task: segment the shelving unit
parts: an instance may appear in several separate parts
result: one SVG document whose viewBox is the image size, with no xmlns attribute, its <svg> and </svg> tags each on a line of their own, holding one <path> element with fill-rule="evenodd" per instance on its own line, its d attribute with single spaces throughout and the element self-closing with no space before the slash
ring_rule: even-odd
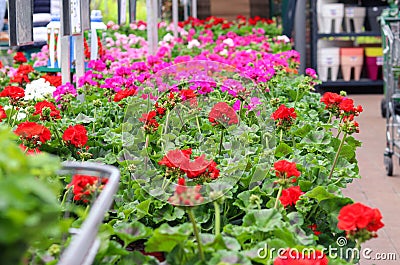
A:
<svg viewBox="0 0 400 265">
<path fill-rule="evenodd" d="M 343 32 L 339 33 L 320 33 L 318 30 L 318 26 L 317 1 L 311 1 L 311 62 L 313 69 L 318 69 L 318 41 L 322 39 L 336 38 L 345 37 L 349 37 L 350 39 L 354 39 L 357 37 L 380 37 L 382 32 L 378 31 L 368 31 L 357 33 L 352 32 L 352 33 Z M 339 88 L 337 87 L 347 88 L 351 89 L 351 87 L 383 87 L 383 80 L 372 80 L 363 75 L 362 75 L 360 80 L 356 81 L 354 80 L 346 81 L 342 79 L 337 79 L 337 81 L 333 81 L 329 80 L 319 85 L 319 88 Z"/>
</svg>

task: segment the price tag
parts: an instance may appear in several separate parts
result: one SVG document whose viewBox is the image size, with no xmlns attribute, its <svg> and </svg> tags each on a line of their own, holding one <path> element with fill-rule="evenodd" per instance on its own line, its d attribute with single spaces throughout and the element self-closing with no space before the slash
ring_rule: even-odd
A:
<svg viewBox="0 0 400 265">
<path fill-rule="evenodd" d="M 70 0 L 70 8 L 71 14 L 70 12 L 71 22 L 71 34 L 74 35 L 78 35 L 82 33 L 81 14 L 81 0 Z"/>
<path fill-rule="evenodd" d="M 384 61 L 382 56 L 380 56 L 376 58 L 376 63 L 378 66 L 382 66 Z"/>
</svg>

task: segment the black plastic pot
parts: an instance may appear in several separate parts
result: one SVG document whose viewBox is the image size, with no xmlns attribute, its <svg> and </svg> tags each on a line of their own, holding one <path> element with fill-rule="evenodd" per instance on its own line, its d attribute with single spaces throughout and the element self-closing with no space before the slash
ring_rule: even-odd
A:
<svg viewBox="0 0 400 265">
<path fill-rule="evenodd" d="M 380 24 L 378 20 L 378 18 L 384 9 L 388 7 L 382 6 L 375 6 L 373 7 L 368 7 L 366 16 L 367 14 L 366 26 L 365 24 L 366 31 L 380 32 Z"/>
</svg>

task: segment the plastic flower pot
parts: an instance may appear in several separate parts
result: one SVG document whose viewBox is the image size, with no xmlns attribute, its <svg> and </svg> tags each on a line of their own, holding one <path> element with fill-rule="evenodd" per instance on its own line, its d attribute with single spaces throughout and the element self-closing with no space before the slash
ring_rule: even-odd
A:
<svg viewBox="0 0 400 265">
<path fill-rule="evenodd" d="M 350 81 L 351 77 L 351 72 L 354 67 L 354 80 L 358 81 L 360 79 L 363 62 L 364 48 L 353 47 L 351 48 L 341 48 L 340 50 L 340 54 L 341 66 L 343 78 L 346 81 Z"/>
<path fill-rule="evenodd" d="M 333 32 L 336 33 L 340 33 L 344 15 L 344 4 L 336 3 L 334 4 L 326 4 L 322 5 L 322 17 L 321 21 L 323 30 L 322 31 L 322 32 L 327 34 L 332 33 L 332 26 L 333 28 Z"/>
<path fill-rule="evenodd" d="M 318 74 L 320 78 L 324 82 L 328 80 L 329 69 L 330 70 L 331 76 L 331 80 L 336 82 L 338 75 L 340 63 L 340 48 L 338 47 L 332 47 L 330 48 L 320 48 L 318 51 Z"/>
<path fill-rule="evenodd" d="M 367 10 L 366 14 L 367 18 L 365 28 L 369 31 L 379 32 L 380 30 L 380 25 L 378 19 L 378 17 L 386 7 L 384 6 L 375 6 L 371 7 L 368 7 Z"/>
<path fill-rule="evenodd" d="M 324 32 L 323 21 L 323 15 L 322 9 L 323 11 L 323 6 L 326 4 L 332 3 L 336 3 L 338 1 L 334 0 L 317 0 L 317 21 L 320 34 Z"/>
<path fill-rule="evenodd" d="M 350 32 L 354 32 L 358 33 L 362 32 L 366 13 L 366 7 L 348 6 L 346 7 L 345 8 L 345 21 L 346 31 L 350 33 Z"/>
<path fill-rule="evenodd" d="M 367 73 L 368 77 L 372 80 L 377 80 L 379 74 L 382 70 L 383 58 L 383 52 L 381 47 L 366 47 L 365 50 L 365 61 L 367 68 Z"/>
</svg>

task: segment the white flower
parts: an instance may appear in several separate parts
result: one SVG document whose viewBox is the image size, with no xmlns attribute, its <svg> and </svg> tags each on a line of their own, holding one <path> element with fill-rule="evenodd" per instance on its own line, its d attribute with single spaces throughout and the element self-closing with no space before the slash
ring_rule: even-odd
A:
<svg viewBox="0 0 400 265">
<path fill-rule="evenodd" d="M 290 41 L 290 39 L 285 35 L 281 35 L 283 36 L 277 36 L 277 40 L 280 41 L 284 41 L 282 42 L 289 43 Z"/>
<path fill-rule="evenodd" d="M 233 47 L 234 45 L 234 41 L 230 38 L 228 38 L 224 40 L 223 43 L 229 46 L 229 47 Z"/>
<path fill-rule="evenodd" d="M 53 85 L 52 87 L 49 82 L 42 78 L 38 78 L 40 79 L 35 80 L 30 83 L 26 85 L 25 91 L 25 95 L 24 99 L 27 100 L 39 100 L 43 99 L 47 95 L 52 95 L 53 93 L 56 89 Z"/>
<path fill-rule="evenodd" d="M 16 119 L 19 121 L 24 120 L 26 117 L 27 116 L 26 113 L 22 112 L 18 112 Z"/>
<path fill-rule="evenodd" d="M 146 30 L 146 26 L 142 24 L 143 25 L 141 25 L 137 28 L 142 31 L 145 30 Z"/>
<path fill-rule="evenodd" d="M 200 46 L 200 42 L 196 39 L 191 40 L 188 44 L 188 48 L 191 49 L 194 47 L 198 47 Z"/>
<path fill-rule="evenodd" d="M 227 49 L 224 49 L 220 52 L 218 53 L 222 56 L 227 56 L 228 54 L 228 50 Z"/>
<path fill-rule="evenodd" d="M 169 42 L 173 40 L 173 36 L 169 33 L 167 33 L 163 38 L 163 39 L 165 42 Z"/>
</svg>

